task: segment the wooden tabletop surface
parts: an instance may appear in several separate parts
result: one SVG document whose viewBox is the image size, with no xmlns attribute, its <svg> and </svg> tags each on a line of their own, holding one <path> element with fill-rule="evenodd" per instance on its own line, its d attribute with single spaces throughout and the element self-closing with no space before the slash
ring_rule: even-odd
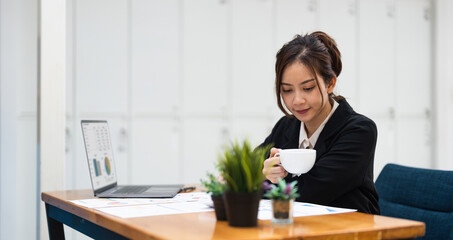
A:
<svg viewBox="0 0 453 240">
<path fill-rule="evenodd" d="M 294 218 L 294 224 L 281 226 L 272 224 L 269 220 L 259 220 L 257 227 L 248 228 L 230 227 L 226 221 L 216 221 L 215 212 L 209 212 L 130 218 L 122 218 L 107 214 L 97 210 L 79 206 L 67 200 L 73 200 L 94 198 L 92 190 L 70 190 L 66 191 L 43 192 L 41 197 L 44 202 L 69 212 L 110 230 L 132 239 L 296 239 L 334 239 L 338 240 L 347 239 L 397 239 L 412 238 L 425 235 L 425 224 L 421 222 L 366 214 L 357 212 Z"/>
</svg>

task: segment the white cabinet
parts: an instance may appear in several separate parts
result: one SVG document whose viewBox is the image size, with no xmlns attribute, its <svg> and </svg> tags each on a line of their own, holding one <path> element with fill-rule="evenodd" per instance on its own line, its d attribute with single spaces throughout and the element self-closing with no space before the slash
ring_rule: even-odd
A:
<svg viewBox="0 0 453 240">
<path fill-rule="evenodd" d="M 227 105 L 228 87 L 227 83 L 228 77 L 228 14 L 229 4 L 227 1 L 213 0 L 183 0 L 183 14 L 182 45 L 183 69 L 182 67 L 183 80 L 182 84 L 183 92 L 183 108 L 185 113 L 196 115 L 199 114 L 224 114 L 227 110 Z"/>
<path fill-rule="evenodd" d="M 131 104 L 132 111 L 134 115 L 151 113 L 162 114 L 170 114 L 179 110 L 181 91 L 180 83 L 181 69 L 181 14 L 178 0 L 161 0 L 157 1 L 141 0 L 133 0 L 131 8 L 131 43 L 130 48 L 131 60 L 130 64 L 131 80 L 131 88 L 132 94 L 130 94 Z"/>
<path fill-rule="evenodd" d="M 252 116 L 269 114 L 276 106 L 274 92 L 274 76 L 275 50 L 272 44 L 273 37 L 272 26 L 272 1 L 268 0 L 234 0 L 230 2 L 232 6 L 230 23 L 231 25 L 231 78 L 232 92 L 230 101 L 234 115 L 245 115 Z"/>
<path fill-rule="evenodd" d="M 286 43 L 292 40 L 296 34 L 303 35 L 310 33 L 317 30 L 318 20 L 318 3 L 314 0 L 274 0 L 274 33 L 273 56 L 272 68 L 273 84 L 272 83 L 273 103 L 271 112 L 277 120 L 284 114 L 280 110 L 277 105 L 275 93 L 275 67 L 276 55 L 279 49 Z"/>
<path fill-rule="evenodd" d="M 375 170 L 380 170 L 387 162 L 394 162 L 405 165 L 421 167 L 430 167 L 431 159 L 431 126 L 430 121 L 431 87 L 430 23 L 429 17 L 430 7 L 429 1 L 421 0 L 414 1 L 400 0 L 381 1 L 377 0 L 359 1 L 360 20 L 359 25 L 359 81 L 360 111 L 374 120 L 378 123 L 378 145 L 376 151 Z"/>
<path fill-rule="evenodd" d="M 72 153 L 72 157 L 67 162 L 66 169 L 72 172 L 67 180 L 72 189 L 91 188 L 87 162 L 83 140 L 81 132 L 80 119 L 108 119 L 113 144 L 115 161 L 118 167 L 118 176 L 123 179 L 123 183 L 127 181 L 127 125 L 124 121 L 128 110 L 128 64 L 129 60 L 128 53 L 129 49 L 128 30 L 128 4 L 127 0 L 105 1 L 107 0 L 93 2 L 84 0 L 79 0 L 67 5 L 71 8 L 70 20 L 72 32 L 68 36 L 72 45 L 68 47 L 70 55 L 73 59 L 67 62 L 70 64 L 69 71 L 73 74 L 68 82 L 69 88 L 68 113 L 70 125 L 67 132 L 74 139 L 68 139 L 70 145 L 66 150 Z"/>
<path fill-rule="evenodd" d="M 218 156 L 222 151 L 224 146 L 229 143 L 229 135 L 226 122 L 223 119 L 217 118 L 192 117 L 184 119 L 183 128 L 183 150 L 181 158 L 182 162 L 180 169 L 183 183 L 199 183 L 200 178 L 206 177 L 206 172 L 209 171 L 214 174 Z"/>
<path fill-rule="evenodd" d="M 133 0 L 131 8 L 131 81 L 131 92 L 129 96 L 131 100 L 130 144 L 127 167 L 130 183 L 137 184 L 181 183 L 180 168 L 180 123 L 175 116 L 180 115 L 180 108 L 182 92 L 181 81 L 181 35 L 182 16 L 180 6 L 180 1 L 174 0 L 170 1 L 164 0 L 155 1 L 139 0 Z"/>
<path fill-rule="evenodd" d="M 398 0 L 396 3 L 395 13 L 396 21 L 396 79 L 395 83 L 396 91 L 396 106 L 397 136 L 397 162 L 412 166 L 425 167 L 432 167 L 431 143 L 432 145 L 431 136 L 431 92 L 431 40 L 430 1 L 426 0 Z"/>
<path fill-rule="evenodd" d="M 410 114 L 424 115 L 425 112 L 431 108 L 431 85 L 431 74 L 430 70 L 431 60 L 430 49 L 431 51 L 430 10 L 430 1 L 426 0 L 398 0 L 396 3 L 396 62 L 397 72 L 396 76 L 397 102 L 397 114 L 405 115 Z"/>
<path fill-rule="evenodd" d="M 314 0 L 275 0 L 275 40 L 276 44 L 274 46 L 275 55 L 280 48 L 286 43 L 293 39 L 296 34 L 303 35 L 317 30 L 318 22 L 318 3 Z"/>
<path fill-rule="evenodd" d="M 256 147 L 260 144 L 264 142 L 265 138 L 271 133 L 272 128 L 275 123 L 271 118 L 255 117 L 236 117 L 232 122 L 231 132 L 231 136 L 232 140 L 238 139 L 236 140 L 241 141 L 244 139 L 246 139 L 251 143 L 252 147 Z"/>
<path fill-rule="evenodd" d="M 430 136 L 429 123 L 423 118 L 412 116 L 414 117 L 399 117 L 397 120 L 397 137 L 396 141 L 397 145 L 396 152 L 396 162 L 400 164 L 417 167 L 428 168 L 432 168 L 431 146 L 432 142 Z"/>
<path fill-rule="evenodd" d="M 358 24 L 359 26 L 358 36 L 359 42 L 359 57 L 358 66 L 359 74 L 358 81 L 360 102 L 357 107 L 361 113 L 382 117 L 389 117 L 394 114 L 395 108 L 396 93 L 395 74 L 396 69 L 395 64 L 395 36 L 395 8 L 393 0 L 384 1 L 380 0 L 365 0 L 359 2 L 359 9 L 360 15 Z"/>
<path fill-rule="evenodd" d="M 118 177 L 120 184 L 129 184 L 131 181 L 130 170 L 131 172 L 131 160 L 132 160 L 130 156 L 131 152 L 131 134 L 127 120 L 123 118 L 117 118 L 109 117 L 105 116 L 100 118 L 108 120 L 111 137 L 114 156 L 117 169 L 116 169 Z"/>
<path fill-rule="evenodd" d="M 358 45 L 357 38 L 357 0 L 344 0 L 340 1 L 336 0 L 319 0 L 319 29 L 326 32 L 328 34 L 335 40 L 342 56 L 342 70 L 337 80 L 336 89 L 335 93 L 346 97 L 349 102 L 352 106 L 356 106 L 358 101 L 357 64 Z"/>
<path fill-rule="evenodd" d="M 384 116 L 372 115 L 368 116 L 376 123 L 378 131 L 378 135 L 375 153 L 374 164 L 374 178 L 376 179 L 383 168 L 386 164 L 391 162 L 396 163 L 397 144 L 396 135 L 396 127 L 395 119 Z"/>
<path fill-rule="evenodd" d="M 181 174 L 181 163 L 180 159 L 181 155 L 180 145 L 181 131 L 180 123 L 177 119 L 161 117 L 156 117 L 151 119 L 146 118 L 140 119 L 135 119 L 132 123 L 132 135 L 130 153 L 131 151 L 129 166 L 131 170 L 131 182 L 134 184 L 155 184 L 182 183 Z"/>
<path fill-rule="evenodd" d="M 382 169 L 387 163 L 396 161 L 396 134 L 395 111 L 396 89 L 395 76 L 396 74 L 395 61 L 395 5 L 393 0 L 384 1 L 380 0 L 365 0 L 359 1 L 358 42 L 359 40 L 358 82 L 357 86 L 359 99 L 356 110 L 374 120 L 377 126 L 378 132 L 378 139 L 375 154 L 374 169 L 376 178 Z"/>
<path fill-rule="evenodd" d="M 78 112 L 83 113 L 126 113 L 127 109 L 128 79 L 128 19 L 127 10 L 128 6 L 126 0 L 101 0 L 97 1 L 81 0 L 75 1 L 75 37 L 74 48 L 76 49 L 74 53 L 75 61 L 75 75 L 74 79 L 76 84 L 75 95 L 76 103 Z"/>
<path fill-rule="evenodd" d="M 79 0 L 71 2 L 74 32 L 68 34 L 72 60 L 67 60 L 73 72 L 68 88 L 73 97 L 68 100 L 68 111 L 71 143 L 67 171 L 74 171 L 70 178 L 75 188 L 90 188 L 89 179 L 79 119 L 109 119 L 118 174 L 121 183 L 197 183 L 208 171 L 212 171 L 223 146 L 236 139 L 240 141 L 248 137 L 254 147 L 262 142 L 282 115 L 277 106 L 274 86 L 275 76 L 275 55 L 280 48 L 297 34 L 305 34 L 317 30 L 325 31 L 335 39 L 342 55 L 343 69 L 338 79 L 336 93 L 345 96 L 354 108 L 375 121 L 379 130 L 375 165 L 377 174 L 388 161 L 409 165 L 427 166 L 430 161 L 430 49 L 430 0 L 167 0 L 136 0 L 94 1 Z"/>
</svg>

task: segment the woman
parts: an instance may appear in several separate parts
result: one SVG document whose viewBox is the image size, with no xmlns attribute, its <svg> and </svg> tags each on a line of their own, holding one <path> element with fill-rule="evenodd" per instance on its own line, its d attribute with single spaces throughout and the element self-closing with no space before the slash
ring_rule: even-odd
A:
<svg viewBox="0 0 453 240">
<path fill-rule="evenodd" d="M 297 180 L 300 197 L 295 200 L 338 207 L 357 209 L 361 212 L 379 214 L 378 197 L 373 180 L 373 169 L 375 148 L 377 137 L 377 131 L 375 123 L 368 118 L 355 112 L 343 97 L 334 95 L 333 91 L 342 68 L 341 57 L 334 40 L 325 33 L 321 32 L 316 32 L 303 36 L 297 35 L 294 39 L 283 46 L 277 54 L 276 67 L 276 90 L 278 105 L 282 112 L 286 115 L 280 119 L 262 145 L 274 144 L 275 148 L 271 149 L 270 156 L 264 163 L 263 173 L 270 182 L 277 183 L 280 178 L 290 182 Z M 312 169 L 308 172 L 299 176 L 290 174 L 281 166 L 279 157 L 274 157 L 278 149 L 311 148 L 316 150 L 316 161 Z"/>
</svg>

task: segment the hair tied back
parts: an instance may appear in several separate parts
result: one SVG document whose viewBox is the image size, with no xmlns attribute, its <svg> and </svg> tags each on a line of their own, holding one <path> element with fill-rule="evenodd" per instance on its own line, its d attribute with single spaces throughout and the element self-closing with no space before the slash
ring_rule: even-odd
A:
<svg viewBox="0 0 453 240">
<path fill-rule="evenodd" d="M 340 75 L 342 68 L 341 56 L 340 52 L 337 47 L 335 40 L 325 33 L 320 31 L 316 31 L 311 34 L 311 35 L 315 36 L 318 40 L 322 42 L 327 49 L 331 57 L 331 61 L 332 69 L 337 77 Z"/>
</svg>

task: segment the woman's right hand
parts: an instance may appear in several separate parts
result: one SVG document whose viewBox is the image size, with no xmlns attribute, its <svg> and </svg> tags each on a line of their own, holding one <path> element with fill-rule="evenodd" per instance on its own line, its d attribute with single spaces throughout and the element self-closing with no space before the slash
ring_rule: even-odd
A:
<svg viewBox="0 0 453 240">
<path fill-rule="evenodd" d="M 278 157 L 274 157 L 274 156 L 278 151 L 279 153 L 279 149 L 275 148 L 272 148 L 270 152 L 270 157 L 264 161 L 263 173 L 267 179 L 273 183 L 278 183 L 278 180 L 281 179 L 285 178 L 288 174 L 288 173 L 280 164 L 280 158 Z"/>
</svg>

